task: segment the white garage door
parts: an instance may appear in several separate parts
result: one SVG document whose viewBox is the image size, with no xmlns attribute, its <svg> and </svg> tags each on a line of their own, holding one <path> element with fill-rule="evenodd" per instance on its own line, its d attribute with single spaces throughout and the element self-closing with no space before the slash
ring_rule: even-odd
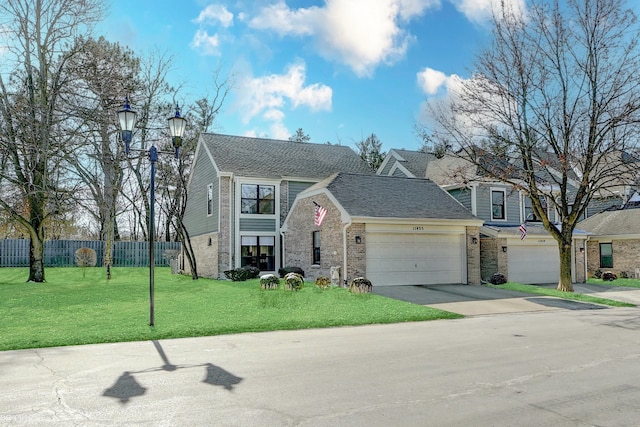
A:
<svg viewBox="0 0 640 427">
<path fill-rule="evenodd" d="M 551 245 L 508 245 L 508 280 L 510 281 L 528 284 L 557 283 L 559 279 L 559 257 L 557 244 L 554 241 Z"/>
<path fill-rule="evenodd" d="M 438 284 L 466 283 L 466 262 L 463 235 L 370 233 L 368 231 L 366 239 L 366 275 L 374 286 Z"/>
</svg>

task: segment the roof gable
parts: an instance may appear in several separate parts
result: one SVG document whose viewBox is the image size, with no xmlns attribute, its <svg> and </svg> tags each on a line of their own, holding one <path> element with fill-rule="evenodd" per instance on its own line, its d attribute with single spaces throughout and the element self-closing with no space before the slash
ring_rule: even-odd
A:
<svg viewBox="0 0 640 427">
<path fill-rule="evenodd" d="M 256 138 L 208 133 L 201 135 L 199 143 L 205 145 L 220 172 L 232 173 L 237 175 L 251 177 L 280 179 L 286 177 L 294 177 L 316 179 L 323 179 L 332 174 L 339 172 L 372 173 L 366 163 L 349 147 L 336 145 L 303 143 L 260 138 Z"/>
</svg>

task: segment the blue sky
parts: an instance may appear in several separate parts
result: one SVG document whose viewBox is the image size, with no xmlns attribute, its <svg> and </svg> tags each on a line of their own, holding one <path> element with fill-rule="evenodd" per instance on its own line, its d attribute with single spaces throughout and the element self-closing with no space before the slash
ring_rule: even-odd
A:
<svg viewBox="0 0 640 427">
<path fill-rule="evenodd" d="M 267 0 L 260 1 L 151 0 L 112 0 L 106 20 L 99 29 L 109 40 L 120 42 L 143 56 L 154 49 L 173 55 L 175 66 L 170 78 L 173 85 L 184 85 L 179 96 L 185 99 L 194 99 L 213 92 L 213 72 L 220 66 L 223 74 L 233 75 L 234 85 L 214 130 L 221 133 L 286 139 L 300 127 L 317 143 L 331 142 L 355 147 L 355 143 L 373 133 L 381 140 L 385 151 L 393 148 L 420 149 L 421 142 L 414 133 L 413 124 L 420 114 L 422 104 L 427 97 L 440 95 L 454 78 L 470 78 L 475 53 L 488 39 L 487 17 L 493 0 Z M 506 0 L 521 8 L 524 0 Z"/>
</svg>

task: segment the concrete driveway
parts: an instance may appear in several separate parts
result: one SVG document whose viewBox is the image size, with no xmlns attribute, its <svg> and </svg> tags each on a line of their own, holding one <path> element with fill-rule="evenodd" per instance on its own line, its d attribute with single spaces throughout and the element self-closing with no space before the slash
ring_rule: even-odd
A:
<svg viewBox="0 0 640 427">
<path fill-rule="evenodd" d="M 374 287 L 373 292 L 380 295 L 461 314 L 468 316 L 526 312 L 562 310 L 582 310 L 605 309 L 607 306 L 567 300 L 553 297 L 541 296 L 484 286 L 470 285 L 419 285 L 417 286 L 380 286 Z M 611 299 L 616 299 L 627 302 L 640 303 L 640 290 L 631 290 L 627 288 L 616 288 L 594 285 L 574 285 L 574 290 L 579 293 L 587 293 Z M 616 297 L 625 295 L 626 300 Z"/>
</svg>

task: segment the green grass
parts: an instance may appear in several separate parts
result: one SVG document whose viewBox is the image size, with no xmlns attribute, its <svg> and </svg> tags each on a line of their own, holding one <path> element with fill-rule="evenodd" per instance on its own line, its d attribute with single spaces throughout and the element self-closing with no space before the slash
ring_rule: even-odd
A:
<svg viewBox="0 0 640 427">
<path fill-rule="evenodd" d="M 635 304 L 617 301 L 573 292 L 564 292 L 553 289 L 531 285 L 522 284 L 513 282 L 509 282 L 502 285 L 488 285 L 489 287 L 505 289 L 534 294 L 561 298 L 570 300 L 593 303 L 598 304 L 619 307 L 635 307 Z"/>
<path fill-rule="evenodd" d="M 307 282 L 301 291 L 293 292 L 280 289 L 269 291 L 260 290 L 258 279 L 242 282 L 219 281 L 207 279 L 192 280 L 189 276 L 171 275 L 169 268 L 156 268 L 155 273 L 155 327 L 149 327 L 149 287 L 148 268 L 112 268 L 112 280 L 106 280 L 105 269 L 99 268 L 46 268 L 46 283 L 24 283 L 29 274 L 25 268 L 0 268 L 0 350 L 159 339 L 227 334 L 244 332 L 333 327 L 352 325 L 375 324 L 459 318 L 464 316 L 371 294 L 355 295 L 342 288 L 322 290 Z"/>
<path fill-rule="evenodd" d="M 640 279 L 629 279 L 619 278 L 613 281 L 605 281 L 601 279 L 593 278 L 589 278 L 587 282 L 593 284 L 616 287 L 623 287 L 640 288 Z"/>
</svg>

